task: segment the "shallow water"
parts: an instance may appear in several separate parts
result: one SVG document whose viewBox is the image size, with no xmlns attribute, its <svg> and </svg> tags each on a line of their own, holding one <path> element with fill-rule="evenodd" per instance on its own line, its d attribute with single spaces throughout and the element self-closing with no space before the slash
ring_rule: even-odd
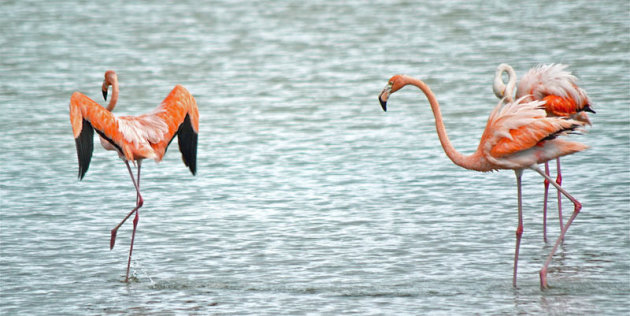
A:
<svg viewBox="0 0 630 316">
<path fill-rule="evenodd" d="M 404 1 L 329 1 L 287 2 L 180 1 L 176 4 L 66 1 L 6 1 L 1 3 L 0 38 L 1 171 L 0 176 L 0 314 L 327 314 L 622 314 L 630 312 L 630 108 L 628 104 L 630 89 L 630 8 L 626 1 L 531 2 L 519 9 L 503 2 L 473 1 L 421 5 Z M 534 172 L 524 172 L 524 233 L 517 290 L 511 287 L 514 234 L 517 222 L 515 181 L 512 171 L 483 174 L 453 166 L 440 148 L 427 102 L 418 91 L 408 87 L 390 99 L 388 113 L 382 113 L 376 97 L 392 74 L 404 73 L 422 78 L 431 86 L 441 104 L 450 138 L 457 149 L 468 154 L 475 149 L 489 113 L 497 102 L 490 88 L 496 65 L 509 62 L 520 75 L 537 63 L 566 62 L 590 95 L 597 113 L 587 135 L 571 136 L 592 148 L 563 159 L 564 185 L 584 206 L 551 264 L 548 291 L 539 290 L 538 272 L 552 245 L 542 241 L 542 182 Z M 80 91 L 100 102 L 100 86 L 105 69 L 116 69 L 122 89 L 116 114 L 138 114 L 152 110 L 176 83 L 186 86 L 198 101 L 201 120 L 197 177 L 190 176 L 174 146 L 159 165 L 149 161 L 143 164 L 142 192 L 144 197 L 132 266 L 134 282 L 123 283 L 131 230 L 129 223 L 120 230 L 116 248 L 109 252 L 109 230 L 134 206 L 135 194 L 123 163 L 97 146 L 85 180 L 76 181 L 77 160 L 68 117 L 68 101 L 73 91 Z M 551 241 L 560 233 L 554 202 L 548 223 Z M 566 217 L 570 212 L 570 201 L 564 200 Z"/>
</svg>

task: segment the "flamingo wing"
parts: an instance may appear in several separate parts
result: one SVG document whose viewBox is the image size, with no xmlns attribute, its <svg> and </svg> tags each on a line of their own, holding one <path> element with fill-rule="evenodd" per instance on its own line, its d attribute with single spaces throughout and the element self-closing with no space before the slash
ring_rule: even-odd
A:
<svg viewBox="0 0 630 316">
<path fill-rule="evenodd" d="M 78 175 L 79 179 L 82 179 L 87 171 L 92 157 L 93 147 L 93 138 L 94 130 L 91 125 L 89 121 L 83 119 L 79 126 L 81 130 L 79 135 L 75 138 L 79 167 Z"/>
<path fill-rule="evenodd" d="M 70 119 L 75 140 L 77 151 L 79 166 L 78 178 L 82 179 L 88 170 L 92 155 L 93 149 L 93 138 L 94 130 L 111 144 L 115 148 L 122 153 L 121 145 L 123 141 L 121 134 L 115 132 L 118 128 L 118 124 L 116 119 L 113 114 L 91 99 L 80 92 L 74 92 L 70 101 Z"/>
<path fill-rule="evenodd" d="M 522 168 L 584 149 L 587 147 L 579 143 L 555 139 L 559 136 L 564 135 L 581 127 L 582 123 L 575 120 L 557 117 L 547 117 L 544 108 L 545 101 L 535 101 L 522 103 L 522 98 L 513 102 L 503 105 L 499 103 L 489 118 L 480 146 L 485 157 L 493 163 L 508 168 Z"/>
<path fill-rule="evenodd" d="M 170 93 L 156 109 L 150 114 L 139 116 L 138 119 L 148 119 L 152 118 L 152 122 L 162 122 L 166 127 L 162 135 L 151 142 L 151 146 L 155 151 L 160 160 L 164 155 L 169 145 L 176 135 L 178 138 L 178 143 L 184 164 L 188 167 L 193 175 L 196 175 L 196 163 L 199 123 L 199 114 L 197 105 L 194 98 L 187 89 L 180 85 L 176 85 Z"/>
</svg>

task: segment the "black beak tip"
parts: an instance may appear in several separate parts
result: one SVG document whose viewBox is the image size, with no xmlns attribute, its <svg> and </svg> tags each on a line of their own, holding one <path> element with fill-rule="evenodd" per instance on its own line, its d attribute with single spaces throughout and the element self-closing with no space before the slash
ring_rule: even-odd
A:
<svg viewBox="0 0 630 316">
<path fill-rule="evenodd" d="M 384 112 L 385 111 L 386 113 L 387 109 L 387 104 L 385 100 L 384 102 L 380 96 L 379 97 L 379 101 L 381 106 Z"/>
<path fill-rule="evenodd" d="M 596 112 L 589 106 L 591 105 L 587 105 L 584 107 L 584 111 L 590 112 L 595 114 Z"/>
<path fill-rule="evenodd" d="M 104 100 L 107 100 L 108 91 L 106 90 L 102 90 L 102 94 L 104 98 Z"/>
</svg>

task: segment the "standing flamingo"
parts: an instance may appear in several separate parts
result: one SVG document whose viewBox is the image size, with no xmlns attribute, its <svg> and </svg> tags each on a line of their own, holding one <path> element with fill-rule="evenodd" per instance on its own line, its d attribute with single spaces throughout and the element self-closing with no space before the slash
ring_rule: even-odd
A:
<svg viewBox="0 0 630 316">
<path fill-rule="evenodd" d="M 484 172 L 502 169 L 511 169 L 515 171 L 517 183 L 518 201 L 518 226 L 516 232 L 516 241 L 514 263 L 513 286 L 516 287 L 518 257 L 521 238 L 523 232 L 522 211 L 521 176 L 524 169 L 530 169 L 535 171 L 545 178 L 575 204 L 574 211 L 548 256 L 539 274 L 542 289 L 547 288 L 547 269 L 553 255 L 570 225 L 578 214 L 582 206 L 576 199 L 538 168 L 537 164 L 562 156 L 581 151 L 588 147 L 583 144 L 565 140 L 560 137 L 580 127 L 583 123 L 575 120 L 556 117 L 548 117 L 542 108 L 544 101 L 521 102 L 522 100 L 505 104 L 501 101 L 491 113 L 476 152 L 471 155 L 466 156 L 456 151 L 447 136 L 438 102 L 434 94 L 424 82 L 418 79 L 403 75 L 394 75 L 379 96 L 379 100 L 383 110 L 387 110 L 386 103 L 390 95 L 407 85 L 413 85 L 419 88 L 428 99 L 434 115 L 437 133 L 442 146 L 446 154 L 455 164 L 464 168 Z"/>
<path fill-rule="evenodd" d="M 124 162 L 129 172 L 136 191 L 136 206 L 127 215 L 111 232 L 110 249 L 114 247 L 117 231 L 120 226 L 134 213 L 133 228 L 125 282 L 128 282 L 130 265 L 137 224 L 139 220 L 139 209 L 143 204 L 143 199 L 140 193 L 140 172 L 142 159 L 153 159 L 157 162 L 161 161 L 171 141 L 177 134 L 180 151 L 184 163 L 195 176 L 196 172 L 196 162 L 199 114 L 195 99 L 183 86 L 177 85 L 153 112 L 136 116 L 124 116 L 116 117 L 111 113 L 117 102 L 119 89 L 117 76 L 114 71 L 110 70 L 105 73 L 105 77 L 102 87 L 103 96 L 106 101 L 109 86 L 112 85 L 112 95 L 107 108 L 103 107 L 80 92 L 74 92 L 71 97 L 70 104 L 70 119 L 76 144 L 79 165 L 78 176 L 80 180 L 85 176 L 91 160 L 93 148 L 93 134 L 95 129 L 99 135 L 102 146 L 107 150 L 114 150 Z M 137 165 L 137 180 L 135 180 L 129 162 L 130 161 Z"/>
<path fill-rule="evenodd" d="M 523 98 L 521 102 L 527 102 L 535 100 L 544 100 L 547 116 L 568 117 L 580 121 L 586 124 L 592 125 L 586 112 L 596 113 L 591 108 L 590 101 L 585 91 L 576 85 L 577 78 L 565 69 L 567 65 L 555 64 L 540 65 L 529 70 L 520 80 L 516 94 L 516 99 Z M 507 64 L 500 64 L 496 70 L 493 86 L 493 91 L 499 99 L 504 98 L 509 102 L 515 101 L 513 96 L 517 78 L 514 68 Z M 547 206 L 549 182 L 545 179 L 544 184 L 543 225 L 543 239 L 547 242 L 546 230 Z M 563 225 L 561 201 L 561 193 L 557 192 L 559 220 L 561 230 Z M 556 184 L 562 185 L 560 159 L 556 158 L 557 171 Z M 503 83 L 503 72 L 508 73 L 508 84 Z M 545 161 L 545 173 L 549 175 L 549 164 Z"/>
</svg>

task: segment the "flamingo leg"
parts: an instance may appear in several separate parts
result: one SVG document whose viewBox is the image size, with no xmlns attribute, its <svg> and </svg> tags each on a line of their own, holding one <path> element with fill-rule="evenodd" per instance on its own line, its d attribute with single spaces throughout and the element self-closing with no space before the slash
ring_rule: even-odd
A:
<svg viewBox="0 0 630 316">
<path fill-rule="evenodd" d="M 139 191 L 139 184 L 141 165 L 141 160 L 138 160 L 137 163 L 138 175 L 138 179 L 135 183 L 137 190 L 137 205 L 135 215 L 133 222 L 133 229 L 130 247 L 126 275 L 125 282 L 128 282 L 129 275 L 130 265 L 135 237 L 136 230 L 139 219 L 139 208 L 143 205 L 143 201 Z M 133 174 L 131 173 L 131 169 L 127 163 L 127 165 L 130 174 L 133 182 Z"/>
<path fill-rule="evenodd" d="M 138 161 L 138 169 L 137 182 L 134 178 L 129 164 L 126 160 L 125 163 L 131 176 L 132 181 L 137 191 L 136 207 L 129 212 L 123 219 L 120 223 L 111 230 L 110 245 L 110 251 L 114 247 L 117 234 L 117 230 L 125 223 L 128 218 L 132 215 L 142 206 L 143 202 L 142 198 L 139 191 L 140 177 L 140 166 L 142 162 Z"/>
<path fill-rule="evenodd" d="M 139 208 L 143 205 L 143 201 L 142 197 L 140 193 L 139 186 L 141 163 L 140 159 L 138 162 L 137 169 L 138 169 L 137 180 L 135 179 L 132 171 L 128 161 L 124 160 L 137 193 L 137 200 L 136 207 L 130 211 L 124 219 L 111 231 L 110 250 L 113 248 L 118 228 L 133 214 L 135 213 L 136 215 L 133 221 L 133 225 L 134 224 L 131 242 L 129 255 L 125 282 L 128 282 L 128 279 L 130 267 L 130 262 L 133 249 L 133 244 L 134 242 L 136 229 L 139 218 L 138 212 Z"/>
<path fill-rule="evenodd" d="M 539 273 L 540 276 L 541 286 L 542 289 L 548 288 L 547 279 L 547 270 L 552 258 L 556 251 L 559 245 L 563 240 L 565 235 L 569 228 L 571 224 L 581 210 L 582 206 L 580 202 L 572 196 L 565 190 L 535 165 L 534 165 L 529 168 L 537 172 L 544 177 L 560 192 L 573 202 L 574 206 L 574 211 L 564 227 L 563 227 L 561 233 L 555 243 L 544 264 Z"/>
<path fill-rule="evenodd" d="M 521 182 L 521 178 L 523 170 L 515 170 L 516 177 L 517 181 L 518 208 L 518 224 L 516 232 L 516 240 L 514 260 L 513 287 L 516 287 L 518 261 L 521 238 L 523 231 L 522 208 L 522 197 Z"/>
<path fill-rule="evenodd" d="M 130 264 L 133 250 L 133 248 L 135 237 L 136 230 L 139 219 L 139 210 L 135 211 L 135 216 L 133 222 L 133 229 L 129 253 L 127 269 L 126 274 L 125 282 L 128 282 L 130 268 Z"/>
<path fill-rule="evenodd" d="M 547 214 L 548 194 L 549 182 L 545 177 L 544 184 L 544 193 L 543 214 L 543 237 L 545 244 L 547 241 L 546 228 Z M 545 162 L 545 172 L 548 176 L 549 174 L 549 167 L 548 162 Z"/>
<path fill-rule="evenodd" d="M 137 204 L 140 198 L 139 188 L 140 186 L 140 173 L 141 167 L 140 169 L 141 161 L 138 161 L 137 172 L 137 177 L 136 184 L 138 189 L 137 192 L 137 198 L 136 202 Z"/>
<path fill-rule="evenodd" d="M 561 230 L 562 230 L 564 225 L 563 226 L 562 207 L 562 195 L 560 191 L 558 191 L 557 194 L 558 206 L 558 210 L 559 222 Z M 556 159 L 557 165 L 557 175 L 556 182 L 559 186 L 560 185 L 562 184 L 562 180 L 560 164 L 560 159 L 558 158 Z"/>
</svg>

